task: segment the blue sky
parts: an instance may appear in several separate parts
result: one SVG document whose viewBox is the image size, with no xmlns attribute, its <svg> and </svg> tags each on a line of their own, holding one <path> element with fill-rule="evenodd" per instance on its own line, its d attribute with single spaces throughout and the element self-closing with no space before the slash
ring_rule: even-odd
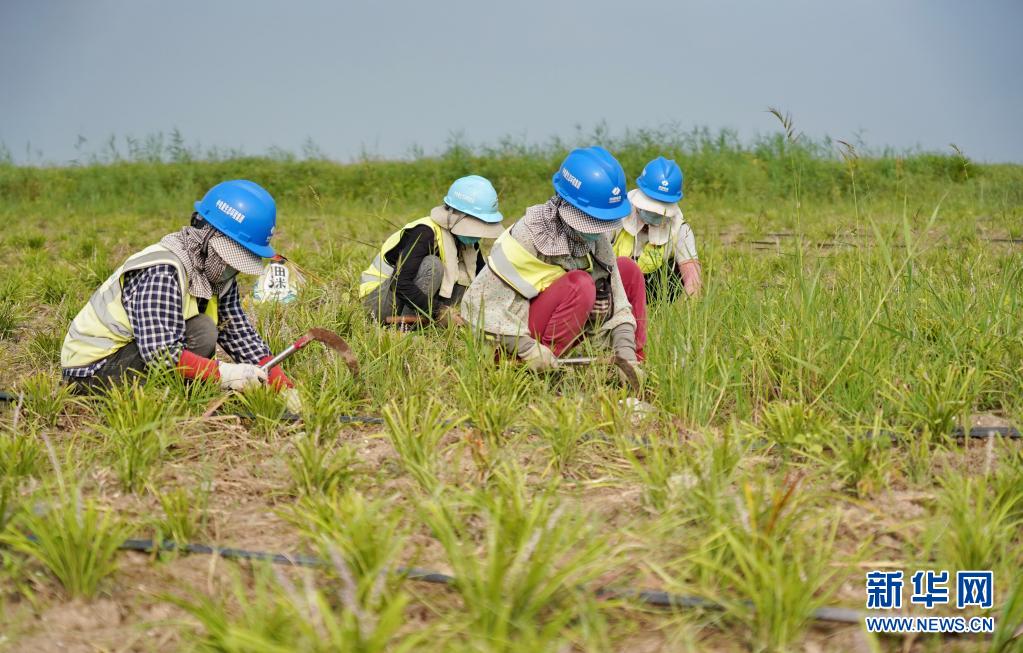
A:
<svg viewBox="0 0 1023 653">
<path fill-rule="evenodd" d="M 605 121 L 612 133 L 667 124 L 735 128 L 744 138 L 778 128 L 765 109 L 772 104 L 792 113 L 798 129 L 814 137 L 854 138 L 858 133 L 868 145 L 948 151 L 952 141 L 976 160 L 1023 162 L 1023 38 L 1023 1 L 995 0 L 975 3 L 901 0 L 846 2 L 788 0 L 643 3 L 520 0 L 516 2 L 311 1 L 2 0 L 0 12 L 0 140 L 22 161 L 29 146 L 47 162 L 74 159 L 79 135 L 86 138 L 85 150 L 94 152 L 110 134 L 141 136 L 178 127 L 189 142 L 260 153 L 274 146 L 297 151 L 309 137 L 330 157 L 348 161 L 363 151 L 379 156 L 404 156 L 414 145 L 435 152 L 456 132 L 472 143 L 493 142 L 506 135 L 539 143 Z"/>
</svg>

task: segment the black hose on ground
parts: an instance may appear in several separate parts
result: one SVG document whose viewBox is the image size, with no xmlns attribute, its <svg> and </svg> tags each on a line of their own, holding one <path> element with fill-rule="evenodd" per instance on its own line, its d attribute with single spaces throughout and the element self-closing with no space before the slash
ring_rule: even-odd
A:
<svg viewBox="0 0 1023 653">
<path fill-rule="evenodd" d="M 1017 428 L 988 426 L 989 427 L 971 427 L 968 432 L 962 427 L 955 427 L 948 435 L 955 439 L 963 439 L 967 436 L 976 439 L 981 439 L 993 437 L 1003 437 L 1011 439 L 1019 439 L 1023 436 Z M 338 416 L 338 422 L 344 424 L 383 424 L 384 420 L 379 417 L 364 415 L 350 414 Z M 891 431 L 865 431 L 862 437 L 868 438 L 881 437 L 889 438 L 894 443 L 906 438 L 902 435 Z M 301 417 L 295 413 L 285 412 L 280 421 L 295 422 L 301 421 Z M 250 412 L 234 412 L 229 415 L 247 419 L 255 419 L 255 415 Z M 594 439 L 610 438 L 604 434 L 597 434 Z M 473 423 L 469 420 L 464 420 L 462 423 L 472 427 Z M 636 445 L 645 445 L 650 443 L 643 441 L 637 441 Z"/>
<path fill-rule="evenodd" d="M 288 566 L 323 568 L 330 566 L 326 561 L 312 556 L 255 551 L 193 543 L 178 545 L 171 541 L 165 541 L 159 544 L 150 539 L 128 539 L 121 545 L 120 549 L 146 553 L 178 551 L 193 554 L 215 555 L 227 559 L 259 561 Z M 629 588 L 599 588 L 593 593 L 599 599 L 620 599 L 660 608 L 685 609 L 724 610 L 723 605 L 699 596 L 681 595 L 655 590 L 641 590 Z M 833 606 L 816 609 L 811 617 L 815 620 L 850 624 L 863 624 L 864 613 L 854 609 Z M 415 567 L 398 567 L 393 572 L 413 581 L 451 586 L 455 584 L 456 578 L 448 574 Z"/>
</svg>

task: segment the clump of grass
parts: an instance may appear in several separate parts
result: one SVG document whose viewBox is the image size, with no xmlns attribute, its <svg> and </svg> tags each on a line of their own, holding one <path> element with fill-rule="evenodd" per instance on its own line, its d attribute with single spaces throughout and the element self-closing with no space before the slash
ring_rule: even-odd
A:
<svg viewBox="0 0 1023 653">
<path fill-rule="evenodd" d="M 204 380 L 194 380 L 185 378 L 176 370 L 168 366 L 150 366 L 147 372 L 144 383 L 146 391 L 158 394 L 166 392 L 185 415 L 198 416 L 205 412 L 212 402 L 223 397 L 223 392 L 216 382 Z"/>
<path fill-rule="evenodd" d="M 1016 569 L 1021 562 L 1018 547 L 1018 539 L 1023 523 L 1023 487 L 997 483 L 990 474 L 972 475 L 952 472 L 938 478 L 941 489 L 937 502 L 934 536 L 941 559 L 952 569 L 995 569 L 1007 567 L 1010 571 Z"/>
<path fill-rule="evenodd" d="M 552 469 L 559 474 L 565 474 L 577 463 L 581 449 L 604 425 L 584 403 L 583 399 L 573 399 L 558 397 L 537 406 L 530 406 L 529 425 L 547 446 L 551 453 L 551 460 L 548 466 L 548 471 Z"/>
<path fill-rule="evenodd" d="M 52 375 L 44 372 L 39 372 L 24 379 L 19 385 L 19 389 L 24 399 L 23 407 L 27 415 L 36 420 L 41 424 L 51 428 L 56 426 L 67 407 L 74 402 L 73 393 L 70 387 Z"/>
<path fill-rule="evenodd" d="M 301 418 L 307 432 L 318 432 L 326 436 L 332 436 L 338 433 L 341 427 L 339 417 L 356 409 L 359 405 L 358 398 L 361 392 L 359 380 L 353 376 L 347 368 L 342 365 L 336 364 L 324 370 L 317 370 L 316 377 L 305 376 L 297 385 L 303 405 Z"/>
<path fill-rule="evenodd" d="M 400 403 L 394 401 L 385 406 L 383 414 L 389 439 L 398 455 L 405 471 L 417 481 L 422 490 L 428 493 L 433 491 L 438 485 L 438 465 L 440 440 L 462 420 L 456 420 L 442 405 L 431 398 L 424 401 L 420 396 L 415 395 L 405 399 Z"/>
<path fill-rule="evenodd" d="M 1023 626 L 1023 574 L 1017 570 L 1009 584 L 1010 589 L 998 615 L 995 620 L 995 628 L 988 651 L 992 653 L 1018 653 L 1021 645 L 1019 628 Z"/>
<path fill-rule="evenodd" d="M 0 340 L 6 340 L 12 338 L 23 321 L 24 317 L 22 310 L 19 304 L 12 300 L 7 298 L 0 298 Z"/>
<path fill-rule="evenodd" d="M 170 540 L 180 546 L 196 539 L 203 528 L 206 520 L 206 511 L 208 500 L 208 493 L 201 488 L 191 489 L 181 487 L 156 494 L 163 514 L 156 524 L 157 541 Z"/>
<path fill-rule="evenodd" d="M 164 455 L 175 439 L 172 427 L 177 405 L 166 388 L 161 392 L 150 390 L 136 381 L 129 385 L 114 385 L 101 400 L 99 412 L 101 420 L 96 427 L 124 489 L 134 492 L 140 490 L 147 482 L 152 468 Z"/>
<path fill-rule="evenodd" d="M 443 547 L 456 579 L 455 587 L 464 600 L 464 611 L 456 627 L 464 635 L 470 648 L 481 647 L 491 651 L 546 650 L 561 640 L 568 625 L 592 607 L 585 598 L 585 586 L 599 574 L 598 560 L 606 565 L 610 551 L 606 538 L 583 517 L 558 500 L 552 489 L 529 497 L 520 474 L 510 467 L 495 471 L 493 487 L 476 492 L 460 510 L 452 497 L 436 497 L 421 504 L 421 515 Z M 467 526 L 477 520 L 482 521 L 480 536 L 474 535 Z"/>
<path fill-rule="evenodd" d="M 844 487 L 861 497 L 868 496 L 882 487 L 885 483 L 893 463 L 891 438 L 879 428 L 879 422 L 875 422 L 875 427 L 871 430 L 856 430 L 848 432 L 841 430 L 832 437 L 829 444 L 830 458 L 825 460 L 830 464 L 832 474 L 841 482 Z"/>
<path fill-rule="evenodd" d="M 28 511 L 20 513 L 9 528 L 0 535 L 0 542 L 33 559 L 58 580 L 68 597 L 93 597 L 100 588 L 102 582 L 116 570 L 116 552 L 128 533 L 125 523 L 115 513 L 101 509 L 94 500 L 81 498 L 78 487 L 62 492 L 43 514 Z"/>
<path fill-rule="evenodd" d="M 243 392 L 237 394 L 229 404 L 233 405 L 242 415 L 251 420 L 251 425 L 253 430 L 264 437 L 269 438 L 277 434 L 281 429 L 286 410 L 286 406 L 280 392 L 268 386 L 252 387 Z"/>
<path fill-rule="evenodd" d="M 2 532 L 9 520 L 14 516 L 17 506 L 16 502 L 23 482 L 32 477 L 37 477 L 41 474 L 43 457 L 43 448 L 34 429 L 28 428 L 19 429 L 16 423 L 10 427 L 0 427 L 0 532 Z"/>
<path fill-rule="evenodd" d="M 310 575 L 306 575 L 300 591 L 284 573 L 262 567 L 257 570 L 251 591 L 236 575 L 230 596 L 225 599 L 202 595 L 197 599 L 181 597 L 164 597 L 168 601 L 183 609 L 200 624 L 202 632 L 189 632 L 189 636 L 201 650 L 264 653 L 282 653 L 286 651 L 377 653 L 411 651 L 426 633 L 400 635 L 399 631 L 404 621 L 404 609 L 409 599 L 402 593 L 383 605 L 368 605 L 356 598 L 351 583 L 344 579 L 335 595 L 328 594 L 314 585 Z M 343 561 L 335 560 L 339 577 L 349 579 Z"/>
<path fill-rule="evenodd" d="M 295 440 L 294 454 L 288 457 L 287 464 L 292 476 L 293 490 L 299 496 L 329 495 L 348 487 L 360 472 L 360 461 L 358 452 L 354 447 L 344 444 L 332 447 L 322 439 L 318 431 Z"/>
<path fill-rule="evenodd" d="M 943 437 L 950 434 L 957 421 L 969 411 L 980 392 L 975 368 L 949 364 L 940 374 L 933 374 L 925 368 L 920 370 L 912 384 L 899 387 L 890 384 L 889 398 L 898 406 L 899 414 L 909 419 L 909 427 L 915 428 L 938 437 Z"/>
<path fill-rule="evenodd" d="M 487 443 L 494 446 L 502 442 L 507 431 L 511 428 L 522 413 L 523 403 L 528 395 L 531 380 L 521 366 L 505 365 L 496 365 L 488 361 L 474 361 L 471 368 L 458 376 L 458 381 L 462 403 L 473 426 Z"/>
<path fill-rule="evenodd" d="M 395 571 L 388 568 L 399 556 L 404 549 L 407 537 L 406 531 L 402 526 L 403 512 L 389 499 L 369 499 L 358 491 L 350 490 L 328 496 L 310 496 L 300 499 L 295 505 L 284 512 L 284 517 L 296 526 L 305 539 L 318 548 L 325 559 L 339 554 L 359 587 L 360 597 L 365 598 L 381 581 L 383 575 Z M 393 576 L 385 582 L 392 584 L 398 576 Z"/>
<path fill-rule="evenodd" d="M 635 443 L 632 438 L 618 437 L 619 449 L 632 468 L 642 485 L 643 491 L 643 502 L 652 513 L 660 514 L 671 506 L 686 498 L 695 479 L 688 468 L 688 456 L 684 447 L 677 437 L 673 438 L 670 434 L 652 433 L 646 442 L 639 444 Z"/>
<path fill-rule="evenodd" d="M 820 456 L 836 427 L 834 420 L 813 406 L 800 403 L 777 402 L 767 406 L 761 417 L 760 424 L 764 437 L 771 443 L 778 446 L 786 453 L 794 452 L 806 455 Z"/>
<path fill-rule="evenodd" d="M 728 616 L 745 627 L 750 645 L 756 650 L 788 651 L 802 635 L 817 608 L 825 604 L 838 589 L 834 581 L 844 571 L 833 562 L 838 521 L 833 519 L 809 518 L 806 501 L 798 492 L 799 478 L 788 478 L 777 487 L 769 477 L 757 483 L 745 481 L 736 509 L 724 513 L 710 528 L 707 535 L 687 561 L 699 581 L 702 591 L 723 605 Z"/>
</svg>

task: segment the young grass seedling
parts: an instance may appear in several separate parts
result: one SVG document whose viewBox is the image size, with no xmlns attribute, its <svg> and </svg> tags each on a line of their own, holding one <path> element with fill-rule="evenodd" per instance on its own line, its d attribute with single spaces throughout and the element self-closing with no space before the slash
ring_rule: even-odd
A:
<svg viewBox="0 0 1023 653">
<path fill-rule="evenodd" d="M 607 563 L 609 550 L 605 537 L 580 515 L 557 500 L 552 488 L 530 498 L 526 493 L 522 473 L 510 466 L 494 473 L 492 487 L 478 490 L 463 507 L 483 523 L 478 545 L 467 525 L 474 522 L 459 510 L 452 496 L 435 497 L 421 504 L 421 515 L 443 547 L 456 579 L 455 587 L 464 600 L 463 631 L 470 647 L 496 651 L 546 650 L 563 637 L 563 629 L 585 609 L 585 586 L 599 575 L 599 562 Z"/>
<path fill-rule="evenodd" d="M 398 402 L 394 400 L 384 408 L 384 418 L 389 439 L 400 459 L 403 468 L 419 485 L 424 492 L 431 493 L 438 485 L 438 468 L 440 440 L 463 419 L 455 419 L 442 405 L 431 398 L 425 400 L 417 394 Z"/>
<path fill-rule="evenodd" d="M 299 496 L 331 495 L 350 486 L 352 481 L 361 473 L 359 452 L 352 446 L 347 444 L 332 446 L 321 438 L 318 430 L 314 433 L 300 437 L 295 440 L 293 453 L 287 457 L 286 461 L 292 476 L 293 491 Z"/>
<path fill-rule="evenodd" d="M 101 582 L 116 570 L 116 553 L 128 533 L 127 525 L 111 511 L 101 509 L 94 500 L 81 498 L 80 489 L 76 487 L 63 491 L 42 515 L 32 511 L 25 511 L 19 514 L 10 528 L 0 535 L 0 543 L 35 560 L 57 579 L 69 597 L 93 597 L 99 589 Z"/>
<path fill-rule="evenodd" d="M 101 398 L 99 411 L 101 420 L 96 427 L 112 460 L 113 466 L 125 490 L 136 492 L 147 483 L 152 468 L 163 456 L 175 439 L 172 428 L 174 416 L 178 409 L 178 403 L 166 388 L 162 392 L 150 390 L 136 381 L 128 385 L 115 385 Z"/>
</svg>

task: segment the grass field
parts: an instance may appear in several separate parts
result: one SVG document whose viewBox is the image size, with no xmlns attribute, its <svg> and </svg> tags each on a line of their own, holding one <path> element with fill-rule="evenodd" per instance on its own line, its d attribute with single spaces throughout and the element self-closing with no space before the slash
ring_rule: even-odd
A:
<svg viewBox="0 0 1023 653">
<path fill-rule="evenodd" d="M 551 147 L 452 148 L 442 156 L 403 162 L 368 161 L 342 166 L 321 160 L 247 159 L 119 161 L 67 168 L 0 167 L 0 389 L 22 395 L 0 410 L 0 650 L 146 651 L 437 650 L 507 651 L 730 650 L 880 651 L 1023 651 L 1013 632 L 1023 621 L 1023 451 L 1018 440 L 950 438 L 954 427 L 1023 425 L 1022 166 L 974 164 L 959 154 L 830 154 L 826 144 L 798 144 L 782 135 L 744 147 L 728 135 L 682 135 L 638 133 L 611 145 L 632 180 L 662 141 L 686 171 L 684 210 L 697 235 L 706 280 L 702 298 L 652 306 L 647 369 L 652 415 L 633 414 L 621 402 L 628 394 L 605 369 L 584 369 L 543 377 L 494 361 L 489 347 L 464 330 L 399 334 L 368 324 L 356 300 L 357 277 L 383 236 L 429 210 L 456 176 L 477 172 L 493 179 L 508 223 L 550 195 L 550 175 L 564 151 Z M 279 198 L 278 247 L 309 273 L 310 282 L 295 304 L 249 306 L 261 333 L 277 351 L 312 325 L 335 330 L 351 342 L 364 369 L 357 379 L 325 351 L 310 349 L 285 364 L 305 400 L 301 422 L 286 421 L 275 395 L 257 391 L 229 401 L 219 416 L 201 418 L 220 391 L 163 376 L 100 398 L 72 398 L 59 382 L 59 349 L 68 324 L 96 286 L 127 256 L 182 225 L 207 186 L 235 176 L 255 179 Z M 995 592 L 994 637 L 874 637 L 859 626 L 813 620 L 820 606 L 864 609 L 864 573 L 871 569 L 902 570 L 921 570 L 994 570 Z M 319 556 L 326 566 L 302 569 L 167 552 L 157 555 L 116 551 L 127 536 Z M 703 597 L 723 608 L 664 610 L 622 596 L 597 596 L 597 588 L 642 588 Z M 424 584 L 387 571 L 410 565 L 452 574 L 452 586 Z M 381 423 L 344 423 L 345 414 L 383 418 Z"/>
</svg>

